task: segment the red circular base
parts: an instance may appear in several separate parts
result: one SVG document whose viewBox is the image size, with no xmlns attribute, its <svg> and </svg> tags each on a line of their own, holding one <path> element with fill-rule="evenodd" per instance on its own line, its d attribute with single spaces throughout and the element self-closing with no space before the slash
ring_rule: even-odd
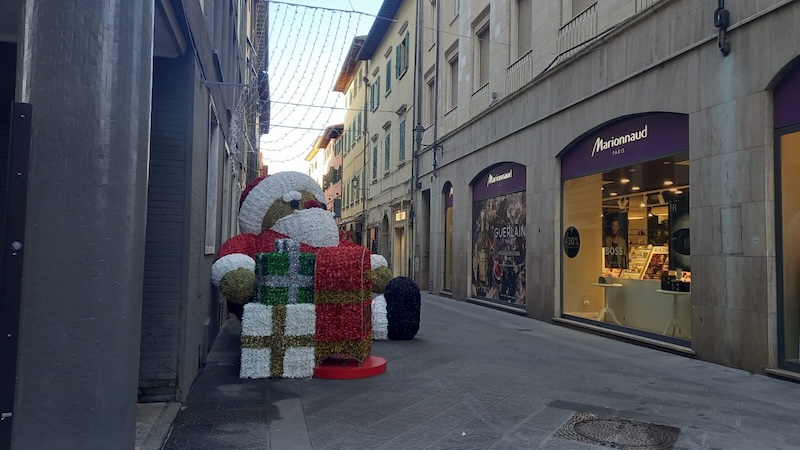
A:
<svg viewBox="0 0 800 450">
<path fill-rule="evenodd" d="M 386 372 L 386 359 L 374 356 L 370 356 L 360 365 L 357 360 L 349 358 L 330 357 L 320 363 L 320 365 L 314 369 L 313 377 L 320 379 L 337 379 L 335 380 L 365 378 L 379 375 Z"/>
</svg>

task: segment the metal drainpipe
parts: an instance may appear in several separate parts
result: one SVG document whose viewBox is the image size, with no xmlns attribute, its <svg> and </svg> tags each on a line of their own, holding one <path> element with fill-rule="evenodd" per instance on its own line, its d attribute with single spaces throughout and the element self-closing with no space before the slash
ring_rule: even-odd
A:
<svg viewBox="0 0 800 450">
<path fill-rule="evenodd" d="M 434 161 L 438 145 L 438 122 L 439 100 L 439 57 L 441 37 L 440 31 L 441 23 L 441 2 L 436 2 L 435 6 L 436 10 L 435 47 L 434 76 L 434 97 L 433 132 L 433 143 Z M 434 287 L 434 275 L 433 264 L 430 263 L 431 258 L 429 256 L 429 293 L 433 295 Z M 437 176 L 436 171 L 436 166 L 434 166 L 433 176 Z M 430 235 L 429 237 L 429 246 L 430 244 Z"/>
<path fill-rule="evenodd" d="M 416 1 L 416 11 L 417 23 L 415 37 L 415 66 L 417 74 L 414 80 L 414 89 L 416 92 L 416 96 L 414 108 L 415 122 L 416 122 L 414 135 L 416 142 L 416 147 L 413 152 L 412 163 L 412 169 L 411 204 L 409 213 L 410 241 L 410 258 L 408 262 L 408 273 L 415 282 L 419 280 L 414 271 L 414 263 L 416 256 L 416 243 L 415 234 L 413 226 L 416 213 L 416 195 L 418 182 L 419 166 L 419 162 L 422 146 L 422 138 L 421 133 L 416 132 L 417 128 L 421 127 L 422 87 L 422 78 L 423 74 L 421 62 L 422 58 L 422 47 L 421 42 L 423 22 L 422 11 L 422 4 L 423 0 Z"/>
</svg>

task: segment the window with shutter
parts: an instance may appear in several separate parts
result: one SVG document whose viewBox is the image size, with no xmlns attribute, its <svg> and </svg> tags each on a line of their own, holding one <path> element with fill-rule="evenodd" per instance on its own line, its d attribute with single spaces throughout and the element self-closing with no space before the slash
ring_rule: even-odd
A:
<svg viewBox="0 0 800 450">
<path fill-rule="evenodd" d="M 403 71 L 407 70 L 409 63 L 409 32 L 407 31 L 404 38 L 402 42 L 403 50 Z"/>
<path fill-rule="evenodd" d="M 488 83 L 489 67 L 489 46 L 490 30 L 488 26 L 478 35 L 479 43 L 479 74 L 478 72 L 479 87 L 481 87 L 487 83 Z"/>
<path fill-rule="evenodd" d="M 532 0 L 517 0 L 518 13 L 517 24 L 518 50 L 518 58 L 523 56 L 529 52 L 532 48 Z"/>
<path fill-rule="evenodd" d="M 574 17 L 578 15 L 583 12 L 591 6 L 596 3 L 597 0 L 572 0 L 572 16 Z"/>
<path fill-rule="evenodd" d="M 391 75 L 390 77 L 391 71 L 391 60 L 388 60 L 386 64 L 386 84 L 385 89 L 388 94 L 391 90 Z"/>
<path fill-rule="evenodd" d="M 405 161 L 405 135 L 406 121 L 404 116 L 399 123 L 399 132 L 398 147 L 399 145 L 398 157 L 399 161 Z"/>
<path fill-rule="evenodd" d="M 402 44 L 398 44 L 395 50 L 395 72 L 396 78 L 400 78 L 401 73 L 402 59 L 401 61 L 402 53 Z"/>
<path fill-rule="evenodd" d="M 378 148 L 377 143 L 373 148 L 373 153 L 372 158 L 373 156 L 372 167 L 372 173 L 373 179 L 377 179 L 378 177 Z"/>
<path fill-rule="evenodd" d="M 375 83 L 376 91 L 376 103 L 375 108 L 377 109 L 380 105 L 380 99 L 381 95 L 380 90 L 381 83 L 380 82 L 380 76 L 378 76 Z"/>
<path fill-rule="evenodd" d="M 385 150 L 384 167 L 384 171 L 387 172 L 390 170 L 391 154 L 391 146 L 390 133 L 390 129 L 386 129 L 385 141 L 384 144 Z"/>
</svg>

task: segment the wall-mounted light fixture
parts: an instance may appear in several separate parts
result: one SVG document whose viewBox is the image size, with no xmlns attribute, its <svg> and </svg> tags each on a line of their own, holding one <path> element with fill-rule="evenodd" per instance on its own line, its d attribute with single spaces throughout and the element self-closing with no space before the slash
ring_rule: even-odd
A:
<svg viewBox="0 0 800 450">
<path fill-rule="evenodd" d="M 731 47 L 727 37 L 727 30 L 730 25 L 730 13 L 725 7 L 725 0 L 718 0 L 718 6 L 714 13 L 714 26 L 719 29 L 718 36 L 718 46 L 723 56 L 728 56 L 731 51 Z"/>
</svg>

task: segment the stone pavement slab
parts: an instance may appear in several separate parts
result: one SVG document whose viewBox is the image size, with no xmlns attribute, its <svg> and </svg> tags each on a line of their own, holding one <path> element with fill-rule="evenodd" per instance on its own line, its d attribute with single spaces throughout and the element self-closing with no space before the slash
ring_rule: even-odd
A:
<svg viewBox="0 0 800 450">
<path fill-rule="evenodd" d="M 360 380 L 239 380 L 238 375 L 238 338 L 235 320 L 220 337 L 175 424 L 165 449 L 383 449 L 578 449 L 603 448 L 554 436 L 555 432 L 577 412 L 634 420 L 680 428 L 676 449 L 800 449 L 800 385 L 642 347 L 500 311 L 423 293 L 421 329 L 414 341 L 376 341 L 373 354 L 387 358 L 389 371 L 381 376 Z"/>
</svg>

